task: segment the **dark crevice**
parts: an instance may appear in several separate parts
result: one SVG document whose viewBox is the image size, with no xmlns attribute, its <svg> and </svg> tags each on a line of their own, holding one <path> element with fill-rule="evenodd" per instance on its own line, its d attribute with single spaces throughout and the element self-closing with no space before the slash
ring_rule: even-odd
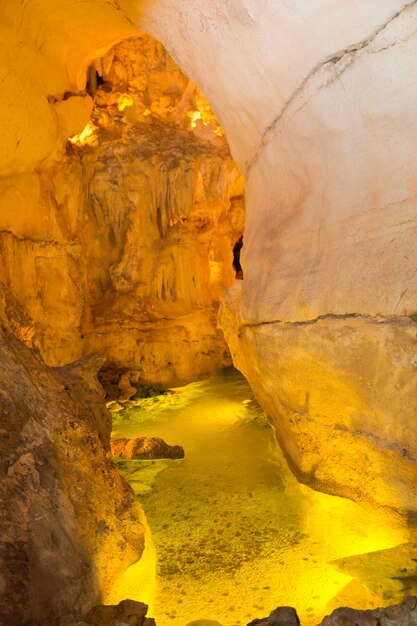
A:
<svg viewBox="0 0 417 626">
<path fill-rule="evenodd" d="M 87 68 L 86 90 L 89 95 L 94 98 L 98 88 L 105 83 L 101 75 L 98 73 L 94 64 L 92 64 Z"/>
<path fill-rule="evenodd" d="M 241 236 L 236 242 L 233 248 L 233 266 L 235 271 L 235 275 L 236 279 L 243 280 L 243 270 L 240 261 L 240 256 L 241 250 L 243 246 L 243 236 Z"/>
</svg>

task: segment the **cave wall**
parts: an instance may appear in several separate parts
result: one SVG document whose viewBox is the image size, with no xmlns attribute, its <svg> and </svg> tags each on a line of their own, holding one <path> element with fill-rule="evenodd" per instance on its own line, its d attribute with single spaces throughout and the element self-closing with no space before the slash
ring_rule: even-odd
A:
<svg viewBox="0 0 417 626">
<path fill-rule="evenodd" d="M 0 455 L 1 461 L 0 506 L 0 621 L 5 624 L 43 626 L 65 626 L 80 618 L 95 604 L 106 600 L 124 570 L 140 558 L 144 549 L 144 529 L 141 519 L 141 511 L 133 492 L 124 481 L 113 464 L 110 449 L 111 418 L 104 406 L 104 393 L 95 375 L 102 362 L 97 356 L 62 368 L 48 368 L 39 356 L 16 338 L 0 317 L 0 357 L 2 368 L 0 380 Z"/>
<path fill-rule="evenodd" d="M 245 280 L 233 287 L 224 300 L 222 323 L 237 366 L 244 372 L 274 422 L 277 435 L 298 477 L 323 489 L 400 508 L 415 509 L 416 461 L 413 421 L 416 410 L 415 381 L 415 204 L 416 121 L 412 113 L 415 102 L 416 3 L 393 0 L 297 2 L 245 0 L 226 4 L 213 0 L 202 6 L 190 0 L 159 0 L 149 4 L 126 0 L 121 5 L 95 0 L 94 19 L 84 3 L 57 2 L 50 12 L 46 2 L 28 2 L 25 11 L 9 0 L 2 9 L 15 39 L 3 42 L 8 52 L 2 52 L 3 94 L 18 105 L 4 112 L 2 172 L 26 177 L 43 158 L 63 149 L 60 114 L 50 112 L 60 107 L 67 126 L 86 119 L 86 95 L 80 95 L 88 64 L 121 39 L 131 36 L 137 26 L 159 39 L 190 78 L 201 86 L 228 138 L 232 154 L 246 176 L 247 204 L 243 265 Z M 34 47 L 33 91 L 27 90 L 22 69 Z M 29 154 L 28 140 L 41 130 L 47 138 L 45 145 Z M 16 71 L 8 73 L 11 57 Z M 381 472 L 383 477 L 377 486 L 375 476 Z"/>
<path fill-rule="evenodd" d="M 105 367 L 134 371 L 141 381 L 167 386 L 191 381 L 232 363 L 223 336 L 216 323 L 220 293 L 234 282 L 233 246 L 244 230 L 243 178 L 230 156 L 226 140 L 208 104 L 195 85 L 184 76 L 161 45 L 148 36 L 138 36 L 121 43 L 90 64 L 89 74 L 100 84 L 87 86 L 93 98 L 91 116 L 79 133 L 67 137 L 65 152 L 40 163 L 34 172 L 4 177 L 0 183 L 3 193 L 0 203 L 0 281 L 20 304 L 24 319 L 9 315 L 9 322 L 22 339 L 29 337 L 49 365 L 61 365 L 95 352 L 106 356 Z M 32 327 L 29 333 L 27 319 L 32 317 Z M 92 100 L 86 92 L 83 100 Z"/>
<path fill-rule="evenodd" d="M 330 492 L 402 509 L 416 509 L 417 451 L 413 425 L 416 413 L 416 313 L 415 176 L 417 126 L 410 114 L 417 98 L 414 76 L 417 16 L 415 2 L 238 2 L 226 7 L 215 1 L 202 10 L 190 2 L 167 2 L 161 4 L 172 17 L 171 22 L 161 20 L 161 5 L 147 17 L 150 31 L 156 33 L 205 91 L 229 139 L 232 153 L 246 174 L 247 212 L 242 258 L 245 280 L 226 293 L 220 320 L 237 366 L 243 371 L 273 421 L 278 438 L 296 475 L 303 481 Z M 214 64 L 222 70 L 213 82 Z"/>
<path fill-rule="evenodd" d="M 81 160 L 87 189 L 86 208 L 82 235 L 86 252 L 88 317 L 83 326 L 86 351 L 98 351 L 106 355 L 108 360 L 138 370 L 142 379 L 164 385 L 183 383 L 211 373 L 231 362 L 223 336 L 216 323 L 218 305 L 221 292 L 233 283 L 235 274 L 232 264 L 234 243 L 243 232 L 244 211 L 243 196 L 243 178 L 230 156 L 224 136 L 204 97 L 178 69 L 161 45 L 148 36 L 142 36 L 122 43 L 98 63 L 105 83 L 97 93 L 93 119 L 99 134 L 97 148 L 82 150 Z"/>
</svg>

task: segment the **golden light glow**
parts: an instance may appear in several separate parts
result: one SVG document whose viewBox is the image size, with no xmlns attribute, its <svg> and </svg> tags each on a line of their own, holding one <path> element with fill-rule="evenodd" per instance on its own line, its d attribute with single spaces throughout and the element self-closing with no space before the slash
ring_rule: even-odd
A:
<svg viewBox="0 0 417 626">
<path fill-rule="evenodd" d="M 209 260 L 210 278 L 210 283 L 217 284 L 215 283 L 220 283 L 222 278 L 223 272 L 223 262 Z"/>
<path fill-rule="evenodd" d="M 118 109 L 119 111 L 123 111 L 126 107 L 131 106 L 135 103 L 133 99 L 129 94 L 125 93 L 120 95 L 118 101 Z"/>
<path fill-rule="evenodd" d="M 79 146 L 90 145 L 94 147 L 98 145 L 98 129 L 90 120 L 80 134 L 75 135 L 68 140 L 74 144 Z"/>
<path fill-rule="evenodd" d="M 193 111 L 191 111 L 187 114 L 190 120 L 189 130 L 197 129 L 199 123 L 205 126 L 213 126 L 213 132 L 217 137 L 222 137 L 224 133 L 221 127 L 218 123 L 209 105 L 199 90 L 197 90 L 197 96 L 195 102 L 197 108 Z"/>
<path fill-rule="evenodd" d="M 145 515 L 142 515 L 141 521 L 145 528 L 145 548 L 140 560 L 129 567 L 116 581 L 109 595 L 104 599 L 106 604 L 117 604 L 126 598 L 147 604 L 149 608 L 148 611 L 148 616 L 153 616 L 155 611 L 156 573 L 156 553 L 151 534 Z"/>
<path fill-rule="evenodd" d="M 256 403 L 246 382 L 238 374 L 225 372 L 213 378 L 177 389 L 174 394 L 140 401 L 138 405 L 119 413 L 115 418 L 115 437 L 162 436 L 168 443 L 184 445 L 185 457 L 183 461 L 158 461 L 141 469 L 140 462 L 125 462 L 121 471 L 143 502 L 158 554 L 157 596 L 155 617 L 160 626 L 188 622 L 198 619 L 213 619 L 225 624 L 244 624 L 254 618 L 263 616 L 279 605 L 295 605 L 304 626 L 312 626 L 320 622 L 334 599 L 340 596 L 350 606 L 371 607 L 374 600 L 381 606 L 388 603 L 382 594 L 374 597 L 363 582 L 337 567 L 334 562 L 353 555 L 364 555 L 395 546 L 407 540 L 407 528 L 383 514 L 371 511 L 352 501 L 319 493 L 299 484 L 289 470 L 281 453 L 276 446 L 265 416 Z"/>
<path fill-rule="evenodd" d="M 202 116 L 200 111 L 193 111 L 189 113 L 190 120 L 190 126 L 192 129 L 196 128 L 197 125 L 197 121 L 202 119 Z M 205 122 L 205 125 L 209 124 L 207 123 L 209 122 Z"/>
</svg>

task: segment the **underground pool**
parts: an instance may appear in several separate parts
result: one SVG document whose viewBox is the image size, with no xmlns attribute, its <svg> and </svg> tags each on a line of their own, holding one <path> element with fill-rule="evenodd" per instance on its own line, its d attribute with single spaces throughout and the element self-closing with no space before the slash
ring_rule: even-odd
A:
<svg viewBox="0 0 417 626">
<path fill-rule="evenodd" d="M 159 436 L 170 444 L 180 444 L 186 450 L 183 460 L 119 461 L 119 468 L 136 493 L 142 505 L 150 530 L 145 558 L 131 568 L 115 586 L 114 599 L 128 597 L 149 602 L 158 626 L 176 623 L 184 625 L 198 619 L 217 620 L 225 626 L 246 624 L 254 618 L 263 616 L 279 605 L 295 605 L 303 625 L 317 624 L 328 612 L 343 604 L 371 608 L 401 597 L 402 588 L 388 572 L 385 577 L 393 582 L 390 588 L 381 586 L 384 575 L 380 567 L 372 580 L 373 555 L 380 555 L 409 540 L 409 530 L 403 522 L 380 511 L 370 510 L 349 500 L 316 492 L 296 481 L 276 443 L 266 416 L 257 403 L 245 379 L 232 368 L 211 378 L 176 389 L 166 394 L 140 400 L 114 415 L 113 438 Z"/>
</svg>

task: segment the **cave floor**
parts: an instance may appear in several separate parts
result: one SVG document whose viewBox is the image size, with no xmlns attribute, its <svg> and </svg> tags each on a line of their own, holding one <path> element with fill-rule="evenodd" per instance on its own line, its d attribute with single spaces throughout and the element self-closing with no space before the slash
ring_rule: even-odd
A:
<svg viewBox="0 0 417 626">
<path fill-rule="evenodd" d="M 341 604 L 369 608 L 401 598 L 403 589 L 390 571 L 382 575 L 381 565 L 370 564 L 369 554 L 390 554 L 382 551 L 407 541 L 407 529 L 399 522 L 345 499 L 318 493 L 296 482 L 275 442 L 272 430 L 244 378 L 231 368 L 209 379 L 179 388 L 172 394 L 146 399 L 114 416 L 113 437 L 160 436 L 169 444 L 181 444 L 185 450 L 185 459 L 178 461 L 124 461 L 119 464 L 121 471 L 136 492 L 145 512 L 157 553 L 156 600 L 152 612 L 159 626 L 175 623 L 184 625 L 196 619 L 218 620 L 225 626 L 238 625 L 266 615 L 279 604 L 296 606 L 303 625 L 317 624 L 325 614 Z M 117 594 L 141 599 L 143 575 L 132 569 L 129 589 L 118 586 Z M 384 575 L 389 584 L 381 586 Z"/>
</svg>

